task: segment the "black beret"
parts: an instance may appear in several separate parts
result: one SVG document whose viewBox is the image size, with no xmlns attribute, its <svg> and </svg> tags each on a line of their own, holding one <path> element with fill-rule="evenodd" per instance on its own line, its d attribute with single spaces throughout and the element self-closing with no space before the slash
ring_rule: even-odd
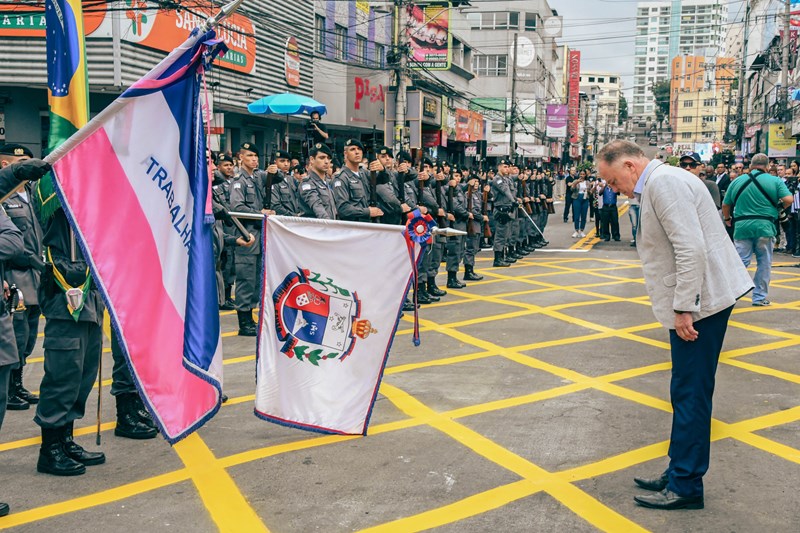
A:
<svg viewBox="0 0 800 533">
<path fill-rule="evenodd" d="M 274 154 L 274 159 L 291 159 L 291 155 L 288 151 L 282 150 L 277 150 Z"/>
<path fill-rule="evenodd" d="M 409 153 L 405 151 L 401 151 L 400 153 L 399 151 L 397 158 L 398 162 L 403 163 L 401 162 L 413 163 L 413 159 Z"/>
<path fill-rule="evenodd" d="M 241 150 L 246 150 L 252 152 L 258 157 L 259 153 L 257 147 L 252 143 L 246 142 L 241 145 L 240 151 Z"/>
<path fill-rule="evenodd" d="M 422 161 L 423 166 L 426 165 L 433 167 L 434 165 L 433 161 L 429 158 L 428 157 L 424 157 Z"/>
<path fill-rule="evenodd" d="M 0 155 L 19 157 L 28 156 L 26 157 L 32 158 L 34 157 L 32 151 L 28 148 L 22 145 L 18 144 L 4 144 L 0 149 Z"/>
<path fill-rule="evenodd" d="M 513 163 L 510 159 L 504 158 L 498 162 L 498 165 L 513 165 Z"/>
<path fill-rule="evenodd" d="M 380 155 L 389 155 L 390 157 L 394 157 L 392 149 L 386 146 L 381 146 L 380 148 L 379 146 L 377 153 Z"/>
<path fill-rule="evenodd" d="M 309 157 L 315 157 L 319 153 L 323 153 L 332 158 L 332 153 L 329 147 L 325 144 L 321 143 L 318 143 L 314 145 L 309 149 Z"/>
<path fill-rule="evenodd" d="M 345 144 L 346 147 L 355 146 L 362 150 L 362 152 L 364 151 L 364 147 L 362 143 L 357 139 L 348 139 Z"/>
<path fill-rule="evenodd" d="M 220 164 L 224 162 L 228 162 L 232 163 L 234 162 L 232 157 L 228 155 L 223 153 L 224 154 L 219 154 L 217 161 L 217 164 Z"/>
</svg>

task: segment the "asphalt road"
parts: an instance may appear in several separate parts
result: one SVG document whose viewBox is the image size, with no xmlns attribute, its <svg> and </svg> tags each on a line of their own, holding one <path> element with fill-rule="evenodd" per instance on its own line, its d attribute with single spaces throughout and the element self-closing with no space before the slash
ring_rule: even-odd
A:
<svg viewBox="0 0 800 533">
<path fill-rule="evenodd" d="M 35 473 L 39 438 L 32 411 L 8 412 L 0 439 L 0 501 L 10 502 L 12 514 L 0 520 L 0 529 L 23 532 L 170 531 L 196 533 L 210 531 L 342 532 L 374 528 L 381 531 L 520 531 L 797 532 L 800 519 L 796 487 L 800 474 L 800 268 L 774 268 L 770 308 L 754 308 L 746 298 L 737 305 L 727 335 L 715 398 L 711 467 L 706 478 L 706 509 L 699 511 L 658 512 L 635 507 L 633 475 L 658 473 L 665 467 L 670 426 L 668 334 L 653 321 L 635 248 L 629 246 L 630 225 L 622 215 L 623 241 L 571 240 L 572 227 L 558 216 L 552 217 L 547 233 L 553 244 L 509 268 L 491 269 L 490 252 L 481 253 L 477 271 L 486 278 L 421 309 L 422 346 L 412 346 L 409 322 L 401 323 L 367 437 L 322 436 L 266 423 L 253 416 L 255 340 L 235 336 L 235 316 L 224 312 L 225 388 L 231 399 L 197 435 L 172 448 L 161 439 L 137 442 L 113 436 L 114 409 L 107 385 L 103 390 L 103 446 L 109 461 L 78 478 L 66 479 Z M 77 440 L 93 450 L 96 398 L 93 394 Z M 42 375 L 41 342 L 26 370 L 25 384 L 35 390 Z M 110 376 L 111 356 L 104 356 L 104 377 Z M 776 263 L 794 264 L 790 257 L 776 255 Z"/>
</svg>

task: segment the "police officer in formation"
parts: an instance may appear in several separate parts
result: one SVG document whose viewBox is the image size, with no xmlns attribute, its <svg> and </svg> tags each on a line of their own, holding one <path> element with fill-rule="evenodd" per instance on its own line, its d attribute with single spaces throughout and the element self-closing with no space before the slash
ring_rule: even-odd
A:
<svg viewBox="0 0 800 533">
<path fill-rule="evenodd" d="M 237 248 L 235 255 L 235 301 L 239 327 L 238 336 L 256 336 L 256 325 L 253 319 L 253 309 L 260 306 L 262 258 L 260 245 Z M 256 214 L 275 214 L 266 207 L 265 201 L 267 180 L 265 171 L 259 170 L 259 156 L 257 148 L 251 143 L 247 142 L 242 144 L 239 154 L 240 165 L 239 170 L 231 186 L 230 205 L 232 211 Z M 262 224 L 260 220 L 243 220 L 241 224 L 260 242 Z"/>
<path fill-rule="evenodd" d="M 446 203 L 449 214 L 450 227 L 460 231 L 466 232 L 470 214 L 467 208 L 467 201 L 464 187 L 462 187 L 462 171 L 454 166 L 449 177 Z M 466 240 L 464 234 L 447 238 L 446 250 L 447 288 L 459 289 L 467 286 L 456 278 L 460 264 L 464 260 Z M 449 164 L 446 168 L 450 170 Z"/>
<path fill-rule="evenodd" d="M 42 248 L 42 230 L 33 205 L 35 182 L 28 182 L 24 187 L 13 194 L 3 202 L 3 209 L 22 234 L 24 243 L 24 253 L 6 262 L 5 281 L 14 289 L 18 290 L 22 296 L 20 308 L 13 313 L 13 323 L 19 362 L 12 371 L 7 406 L 8 410 L 25 410 L 38 403 L 39 398 L 26 389 L 23 384 L 23 370 L 27 359 L 34 349 L 39 329 L 39 320 L 41 313 L 38 300 L 38 292 L 42 273 L 45 267 Z M 6 144 L 0 150 L 0 168 L 14 163 L 32 159 L 34 155 L 27 147 L 15 144 Z"/>
<path fill-rule="evenodd" d="M 217 159 L 212 185 L 213 199 L 222 207 L 229 210 L 230 204 L 230 195 L 232 182 L 235 175 L 235 164 L 232 156 L 220 153 Z M 235 303 L 232 299 L 232 291 L 235 280 L 235 245 L 228 245 L 221 248 L 218 265 L 222 279 L 223 289 L 222 302 L 220 306 L 221 310 L 229 311 L 235 309 Z M 231 221 L 225 220 L 217 223 L 224 234 L 219 237 L 230 244 L 231 237 L 234 242 L 239 235 Z"/>
<path fill-rule="evenodd" d="M 373 219 L 381 217 L 384 213 L 377 205 L 370 206 L 371 185 L 369 172 L 380 172 L 384 170 L 379 161 L 372 161 L 369 165 L 369 171 L 361 168 L 364 152 L 363 144 L 358 139 L 350 139 L 346 141 L 344 151 L 345 165 L 339 175 L 334 178 L 332 186 L 333 193 L 339 220 L 369 222 Z"/>
<path fill-rule="evenodd" d="M 333 193 L 327 182 L 332 156 L 331 150 L 325 144 L 317 143 L 309 149 L 308 175 L 299 183 L 299 205 L 303 217 L 333 220 L 337 218 L 337 208 Z"/>
</svg>

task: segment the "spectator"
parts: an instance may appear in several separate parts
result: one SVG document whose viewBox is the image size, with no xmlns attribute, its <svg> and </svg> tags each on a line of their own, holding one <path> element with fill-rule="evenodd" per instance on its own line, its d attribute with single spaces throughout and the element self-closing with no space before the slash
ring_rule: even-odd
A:
<svg viewBox="0 0 800 533">
<path fill-rule="evenodd" d="M 790 206 L 793 198 L 785 184 L 779 177 L 766 173 L 769 161 L 765 154 L 757 154 L 752 158 L 750 174 L 739 179 L 732 183 L 726 194 L 723 205 L 723 214 L 726 225 L 734 227 L 734 244 L 745 266 L 750 265 L 753 254 L 756 256 L 757 268 L 754 281 L 755 287 L 752 298 L 752 306 L 768 306 L 771 302 L 767 299 L 771 270 L 772 257 L 776 234 L 775 223 L 778 217 L 778 210 Z"/>
</svg>

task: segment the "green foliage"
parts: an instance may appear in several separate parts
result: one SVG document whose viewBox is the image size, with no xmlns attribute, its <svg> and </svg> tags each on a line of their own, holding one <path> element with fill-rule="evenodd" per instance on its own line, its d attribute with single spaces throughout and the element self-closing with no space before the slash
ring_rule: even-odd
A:
<svg viewBox="0 0 800 533">
<path fill-rule="evenodd" d="M 628 104 L 626 99 L 621 93 L 620 95 L 618 108 L 619 110 L 619 114 L 618 125 L 623 125 L 624 121 L 628 119 Z"/>
<path fill-rule="evenodd" d="M 651 91 L 654 96 L 655 104 L 656 121 L 660 123 L 664 121 L 669 116 L 670 104 L 670 81 L 668 80 L 655 83 L 651 86 Z"/>
</svg>

